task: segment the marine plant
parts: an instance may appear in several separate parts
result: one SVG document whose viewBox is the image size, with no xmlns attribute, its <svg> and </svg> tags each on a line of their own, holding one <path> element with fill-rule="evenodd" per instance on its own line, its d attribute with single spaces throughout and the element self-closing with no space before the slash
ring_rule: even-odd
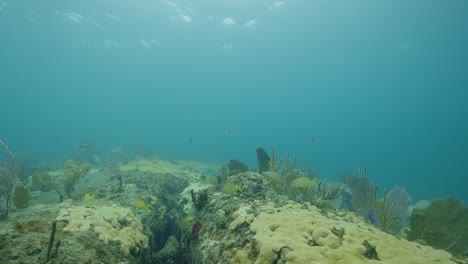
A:
<svg viewBox="0 0 468 264">
<path fill-rule="evenodd" d="M 371 181 L 368 177 L 354 176 L 348 176 L 343 180 L 349 189 L 352 195 L 352 201 L 351 199 L 352 206 L 356 212 L 357 212 L 365 217 L 370 211 L 374 210 L 374 205 L 376 198 L 376 184 Z"/>
<path fill-rule="evenodd" d="M 219 190 L 223 190 L 222 189 L 227 182 L 229 174 L 228 169 L 224 164 L 221 169 L 221 175 L 216 177 L 217 179 L 217 187 Z"/>
<path fill-rule="evenodd" d="M 238 160 L 234 159 L 231 159 L 228 165 L 229 175 L 233 175 L 239 173 L 247 172 L 248 171 L 248 167 L 244 164 Z"/>
<path fill-rule="evenodd" d="M 292 182 L 297 179 L 305 176 L 301 171 L 296 169 L 297 162 L 295 157 L 291 163 L 289 157 L 289 152 L 286 156 L 285 163 L 282 167 L 283 159 L 277 157 L 277 153 L 273 150 L 270 160 L 268 164 L 268 172 L 263 174 L 267 176 L 267 178 L 271 183 L 273 187 L 278 194 L 282 194 L 287 195 L 292 193 L 290 192 L 298 192 L 291 185 Z M 296 196 L 293 193 L 292 196 Z"/>
<path fill-rule="evenodd" d="M 336 184 L 327 185 L 326 181 L 319 181 L 315 172 L 313 177 L 308 177 L 300 170 L 296 168 L 297 161 L 295 157 L 291 162 L 289 154 L 287 154 L 285 159 L 278 157 L 277 153 L 273 150 L 268 166 L 269 171 L 262 173 L 271 183 L 276 193 L 286 195 L 291 199 L 297 201 L 307 201 L 317 205 L 325 205 L 326 201 L 338 198 L 344 192 L 344 186 Z"/>
<path fill-rule="evenodd" d="M 260 173 L 263 172 L 268 171 L 269 167 L 269 162 L 271 158 L 270 157 L 264 149 L 260 147 L 259 146 L 256 150 L 258 164 Z"/>
<path fill-rule="evenodd" d="M 345 181 L 352 193 L 352 204 L 355 210 L 366 218 L 371 223 L 382 230 L 392 233 L 397 232 L 407 225 L 408 213 L 409 207 L 411 204 L 411 198 L 404 188 L 400 187 L 393 187 L 388 193 L 384 190 L 382 198 L 378 199 L 378 186 L 372 182 L 365 176 L 348 176 Z"/>
<path fill-rule="evenodd" d="M 63 179 L 63 183 L 64 191 L 67 197 L 71 198 L 72 197 L 71 193 L 74 189 L 74 187 L 83 177 L 89 173 L 91 169 L 91 165 L 86 163 L 79 166 L 75 164 L 72 160 L 67 160 L 65 164 L 65 174 Z"/>
<path fill-rule="evenodd" d="M 39 190 L 43 192 L 47 192 L 56 188 L 55 184 L 52 179 L 50 175 L 46 172 L 37 172 L 32 175 L 32 183 L 31 190 L 35 191 Z"/>
<path fill-rule="evenodd" d="M 18 164 L 13 153 L 6 144 L 0 139 L 0 145 L 3 149 L 7 156 L 7 159 L 4 161 L 0 161 L 0 199 L 2 198 L 6 201 L 4 202 L 0 200 L 0 216 L 8 216 L 12 201 L 12 197 L 16 186 L 17 180 L 17 175 L 20 169 Z"/>
<path fill-rule="evenodd" d="M 184 232 L 188 230 L 189 230 L 190 226 L 194 223 L 194 218 L 191 214 L 187 215 L 179 221 L 179 225 L 178 226 L 180 231 Z"/>
<path fill-rule="evenodd" d="M 468 246 L 468 207 L 464 206 L 463 201 L 453 198 L 433 200 L 427 207 L 413 210 L 410 218 L 410 230 L 407 234 L 407 238 L 412 241 L 417 240 L 421 240 L 430 245 L 436 248 L 445 250 L 455 255 L 462 256 L 467 254 Z"/>
<path fill-rule="evenodd" d="M 192 227 L 191 238 L 193 240 L 197 239 L 201 230 L 202 226 L 202 223 L 200 221 L 196 221 L 193 225 Z"/>
<path fill-rule="evenodd" d="M 273 148 L 272 154 L 270 160 L 268 164 L 268 171 L 273 171 L 279 174 L 281 178 L 285 178 L 288 174 L 292 173 L 296 168 L 297 161 L 295 157 L 292 162 L 290 162 L 289 157 L 289 153 L 287 153 L 285 163 L 285 164 L 282 168 L 281 166 L 283 162 L 283 159 L 281 158 L 278 159 L 277 155 Z"/>
<path fill-rule="evenodd" d="M 17 184 L 15 188 L 15 189 L 13 197 L 13 204 L 14 204 L 16 208 L 23 208 L 27 207 L 30 199 L 30 193 L 28 189 L 21 184 Z"/>
<path fill-rule="evenodd" d="M 313 185 L 307 189 L 307 200 L 313 204 L 322 205 L 324 202 L 334 200 L 341 196 L 345 189 L 346 186 L 335 183 L 327 184 L 329 183 L 325 180 Z"/>
<path fill-rule="evenodd" d="M 398 203 L 391 203 L 388 198 L 384 190 L 384 194 L 381 199 L 377 199 L 377 190 L 379 186 L 375 185 L 374 196 L 374 208 L 375 214 L 379 219 L 372 219 L 372 211 L 367 213 L 368 219 L 372 223 L 378 227 L 383 230 L 396 229 L 397 227 L 397 222 L 398 218 L 397 213 L 398 207 Z"/>
<path fill-rule="evenodd" d="M 197 211 L 203 209 L 208 202 L 208 193 L 207 189 L 203 189 L 205 190 L 201 190 L 196 193 L 195 194 L 194 190 L 191 190 L 191 196 L 193 204 Z"/>
<path fill-rule="evenodd" d="M 50 237 L 48 246 L 47 255 L 46 263 L 49 262 L 50 259 L 54 257 L 55 256 L 51 256 L 51 252 L 53 245 L 55 237 L 56 231 L 56 226 L 57 222 L 55 221 L 53 221 L 52 224 L 52 228 Z M 57 243 L 56 249 L 58 249 L 58 248 L 60 244 L 60 239 Z"/>
</svg>

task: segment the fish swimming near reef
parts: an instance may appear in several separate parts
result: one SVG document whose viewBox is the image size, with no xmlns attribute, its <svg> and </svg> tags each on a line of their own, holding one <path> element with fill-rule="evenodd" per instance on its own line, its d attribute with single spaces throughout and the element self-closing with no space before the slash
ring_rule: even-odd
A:
<svg viewBox="0 0 468 264">
<path fill-rule="evenodd" d="M 77 144 L 74 145 L 76 146 L 83 149 L 90 150 L 88 149 L 93 149 L 93 147 L 91 143 L 87 142 L 81 142 Z"/>
<path fill-rule="evenodd" d="M 368 172 L 366 168 L 362 167 L 358 167 L 358 168 L 348 170 L 338 175 L 341 180 L 341 182 L 345 183 L 348 181 L 348 177 L 352 177 L 350 178 L 357 177 L 368 177 Z"/>
<path fill-rule="evenodd" d="M 99 157 L 97 148 L 91 143 L 89 142 L 81 142 L 77 144 L 74 145 L 77 147 L 83 150 L 83 152 L 82 154 L 87 161 L 87 162 L 100 166 L 101 164 L 101 158 Z"/>
<path fill-rule="evenodd" d="M 368 173 L 366 168 L 360 167 L 358 168 L 356 168 L 352 170 L 353 175 L 356 176 L 367 176 Z"/>
</svg>

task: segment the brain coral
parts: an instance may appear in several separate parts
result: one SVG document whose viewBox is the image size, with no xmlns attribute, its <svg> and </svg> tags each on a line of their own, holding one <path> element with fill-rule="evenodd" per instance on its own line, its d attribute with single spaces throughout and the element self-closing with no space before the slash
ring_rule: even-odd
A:
<svg viewBox="0 0 468 264">
<path fill-rule="evenodd" d="M 63 229 L 65 231 L 75 232 L 86 231 L 94 231 L 103 242 L 107 244 L 110 241 L 120 241 L 120 252 L 125 256 L 129 255 L 130 251 L 139 252 L 139 250 L 148 246 L 148 238 L 142 233 L 143 227 L 139 219 L 127 208 L 119 207 L 115 205 L 111 206 L 96 206 L 90 207 L 67 205 L 65 204 L 61 210 L 56 220 L 68 223 Z"/>
</svg>

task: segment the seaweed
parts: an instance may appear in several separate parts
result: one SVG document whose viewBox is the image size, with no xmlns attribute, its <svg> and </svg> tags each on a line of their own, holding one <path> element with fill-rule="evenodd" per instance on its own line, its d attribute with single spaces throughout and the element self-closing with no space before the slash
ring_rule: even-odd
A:
<svg viewBox="0 0 468 264">
<path fill-rule="evenodd" d="M 238 160 L 234 159 L 231 159 L 229 162 L 228 167 L 229 171 L 229 175 L 233 175 L 239 173 L 247 172 L 248 171 L 248 167 L 244 164 Z"/>
<path fill-rule="evenodd" d="M 67 160 L 65 164 L 65 175 L 63 179 L 63 191 L 65 192 L 66 196 L 70 198 L 72 197 L 71 193 L 74 189 L 74 187 L 81 179 L 83 177 L 87 174 L 88 174 L 91 169 L 91 165 L 86 163 L 79 166 L 74 164 L 75 163 L 71 160 Z M 63 198 L 63 193 L 59 190 L 58 192 L 60 196 L 60 200 L 64 199 Z"/>
<path fill-rule="evenodd" d="M 12 199 L 16 184 L 17 184 L 17 175 L 20 169 L 18 164 L 13 153 L 9 148 L 7 144 L 0 140 L 0 145 L 3 149 L 8 157 L 6 161 L 0 161 L 0 217 L 8 217 L 10 206 L 11 208 Z M 5 204 L 1 200 L 2 196 L 5 200 Z"/>
<path fill-rule="evenodd" d="M 445 250 L 455 255 L 462 256 L 465 254 L 468 247 L 468 207 L 464 206 L 463 201 L 453 198 L 433 200 L 426 209 L 414 209 L 411 215 L 410 222 L 410 230 L 407 237 L 410 241 L 421 240 L 430 245 L 436 248 Z"/>
<path fill-rule="evenodd" d="M 208 204 L 209 199 L 208 195 L 208 191 L 205 189 L 206 190 L 201 190 L 196 193 L 195 194 L 194 190 L 191 190 L 191 197 L 195 208 L 199 211 L 204 208 L 206 204 Z"/>
<path fill-rule="evenodd" d="M 273 149 L 270 160 L 268 164 L 268 172 L 264 174 L 271 183 L 275 190 L 279 194 L 284 194 L 292 197 L 297 196 L 293 193 L 298 191 L 290 184 L 295 180 L 305 176 L 301 171 L 296 169 L 297 162 L 295 157 L 292 162 L 289 161 L 289 152 L 286 157 L 284 166 L 281 166 L 283 162 L 282 158 L 278 159 L 277 155 Z"/>
<path fill-rule="evenodd" d="M 46 172 L 37 172 L 32 175 L 32 180 L 31 191 L 35 191 L 39 190 L 43 192 L 47 192 L 51 190 L 54 190 L 56 187 L 50 175 Z"/>
<path fill-rule="evenodd" d="M 259 147 L 256 150 L 257 157 L 259 169 L 261 171 L 259 172 L 268 171 L 269 167 L 269 162 L 271 158 L 270 157 L 263 148 Z"/>
<path fill-rule="evenodd" d="M 28 189 L 21 184 L 17 184 L 15 188 L 15 189 L 13 197 L 13 204 L 14 204 L 16 208 L 23 208 L 27 207 L 30 199 L 30 193 Z"/>
</svg>

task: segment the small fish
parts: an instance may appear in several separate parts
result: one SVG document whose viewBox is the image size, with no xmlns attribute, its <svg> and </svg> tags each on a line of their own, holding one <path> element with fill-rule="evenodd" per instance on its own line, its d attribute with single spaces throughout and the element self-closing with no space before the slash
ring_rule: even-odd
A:
<svg viewBox="0 0 468 264">
<path fill-rule="evenodd" d="M 85 149 L 89 149 L 92 148 L 92 147 L 91 143 L 85 142 L 80 142 L 82 143 L 75 144 L 75 146 Z"/>
<path fill-rule="evenodd" d="M 352 171 L 353 174 L 355 174 L 355 176 L 366 176 L 368 173 L 366 168 L 360 167 L 358 168 L 357 168 L 353 170 Z"/>
<path fill-rule="evenodd" d="M 310 140 L 312 143 L 316 143 L 316 136 L 312 136 L 311 135 Z"/>
<path fill-rule="evenodd" d="M 188 144 L 191 145 L 193 141 L 191 136 L 190 138 L 189 136 L 188 140 Z"/>
<path fill-rule="evenodd" d="M 230 128 L 226 128 L 224 129 L 225 133 L 226 134 L 231 135 L 232 133 L 232 129 Z"/>
</svg>

